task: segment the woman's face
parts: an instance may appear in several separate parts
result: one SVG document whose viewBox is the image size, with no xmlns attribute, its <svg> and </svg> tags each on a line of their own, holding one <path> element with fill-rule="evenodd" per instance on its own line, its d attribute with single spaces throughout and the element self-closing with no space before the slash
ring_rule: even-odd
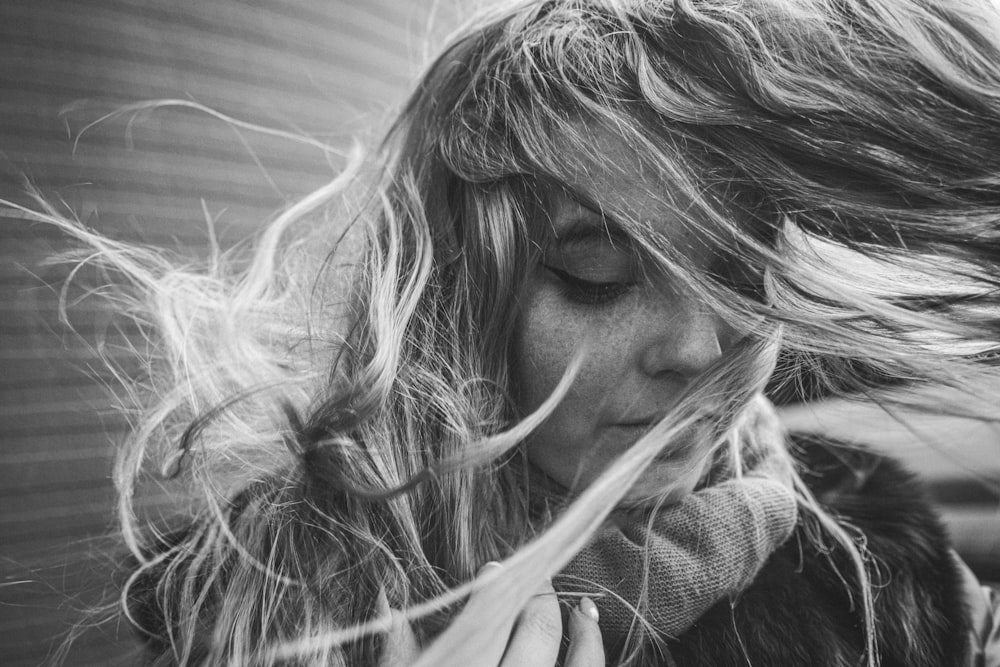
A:
<svg viewBox="0 0 1000 667">
<path fill-rule="evenodd" d="M 514 371 L 518 405 L 524 415 L 538 407 L 555 388 L 577 350 L 586 343 L 588 351 L 578 376 L 566 397 L 527 441 L 529 459 L 549 476 L 568 488 L 583 488 L 663 417 L 670 403 L 696 375 L 715 362 L 736 338 L 733 331 L 716 315 L 651 267 L 644 267 L 626 236 L 598 212 L 564 195 L 557 195 L 551 214 L 551 233 L 540 263 L 530 277 L 519 319 L 514 351 Z M 657 183 L 645 182 L 627 147 L 610 135 L 598 136 L 609 163 L 624 169 L 598 168 L 572 182 L 574 192 L 582 192 L 599 205 L 612 204 L 633 219 L 655 224 L 697 267 L 708 269 L 713 254 L 676 214 L 652 193 Z M 626 497 L 633 502 L 654 497 L 666 490 L 669 499 L 678 499 L 692 490 L 709 462 L 710 428 L 695 428 L 667 446 Z"/>
</svg>

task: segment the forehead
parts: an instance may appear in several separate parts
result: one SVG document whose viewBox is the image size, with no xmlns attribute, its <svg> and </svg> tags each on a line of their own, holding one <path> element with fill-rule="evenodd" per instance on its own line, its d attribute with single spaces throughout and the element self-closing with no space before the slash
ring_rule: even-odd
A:
<svg viewBox="0 0 1000 667">
<path fill-rule="evenodd" d="M 586 156 L 576 155 L 577 159 L 567 160 L 566 190 L 555 192 L 552 210 L 552 227 L 557 239 L 580 226 L 604 227 L 612 238 L 617 233 L 627 232 L 630 237 L 640 231 L 665 238 L 674 246 L 701 246 L 704 242 L 703 225 L 695 225 L 690 218 L 690 207 L 685 201 L 683 193 L 671 187 L 662 170 L 652 166 L 649 161 L 641 158 L 641 153 L 613 131 L 597 126 L 586 132 L 592 140 Z"/>
</svg>

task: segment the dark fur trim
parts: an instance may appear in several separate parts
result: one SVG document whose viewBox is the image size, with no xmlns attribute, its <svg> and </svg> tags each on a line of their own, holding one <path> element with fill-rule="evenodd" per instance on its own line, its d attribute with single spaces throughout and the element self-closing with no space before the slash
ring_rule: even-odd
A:
<svg viewBox="0 0 1000 667">
<path fill-rule="evenodd" d="M 808 472 L 806 481 L 826 508 L 863 533 L 875 562 L 877 636 L 882 667 L 940 667 L 965 664 L 967 623 L 960 576 L 943 527 L 916 479 L 894 461 L 865 450 L 812 437 L 796 437 L 794 452 Z M 683 636 L 669 645 L 672 658 L 681 667 L 749 665 L 756 667 L 863 665 L 863 628 L 860 614 L 853 610 L 845 584 L 831 565 L 831 559 L 850 585 L 856 584 L 848 561 L 836 548 L 828 557 L 804 535 L 806 527 L 801 521 L 794 536 L 772 556 L 751 587 L 735 600 L 720 602 Z"/>
</svg>

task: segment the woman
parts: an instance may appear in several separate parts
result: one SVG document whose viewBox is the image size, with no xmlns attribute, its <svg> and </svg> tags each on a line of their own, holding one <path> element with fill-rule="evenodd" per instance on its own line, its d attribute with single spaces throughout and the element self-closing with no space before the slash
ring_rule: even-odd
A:
<svg viewBox="0 0 1000 667">
<path fill-rule="evenodd" d="M 879 394 L 884 385 L 940 383 L 968 390 L 995 371 L 1000 149 L 1000 16 L 987 0 L 535 1 L 492 9 L 465 27 L 424 75 L 378 152 L 281 216 L 261 237 L 248 269 L 218 258 L 203 272 L 178 269 L 159 256 L 74 231 L 135 286 L 127 304 L 152 328 L 151 376 L 156 391 L 117 467 L 124 535 L 134 555 L 122 598 L 124 612 L 147 640 L 154 664 L 393 664 L 418 658 L 425 664 L 553 662 L 558 639 L 525 631 L 555 614 L 551 596 L 535 596 L 551 575 L 564 602 L 595 598 L 607 660 L 635 664 L 966 665 L 990 649 L 987 602 L 948 549 L 944 534 L 913 481 L 892 462 L 846 445 L 786 438 L 762 391 L 806 378 L 827 393 L 866 392 L 880 400 L 915 404 L 919 393 Z M 136 519 L 130 500 L 148 462 L 190 481 L 194 510 L 182 525 L 157 532 Z M 567 665 L 603 663 L 589 601 L 571 613 Z M 342 264 L 359 232 L 365 236 L 346 306 Z M 934 409 L 993 419 L 991 403 L 969 399 Z"/>
</svg>

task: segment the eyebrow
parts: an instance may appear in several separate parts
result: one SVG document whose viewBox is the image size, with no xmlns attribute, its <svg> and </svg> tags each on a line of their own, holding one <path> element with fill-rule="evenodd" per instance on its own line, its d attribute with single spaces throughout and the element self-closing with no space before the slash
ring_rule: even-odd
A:
<svg viewBox="0 0 1000 667">
<path fill-rule="evenodd" d="M 575 219 L 563 230 L 555 234 L 555 244 L 562 249 L 569 246 L 609 242 L 613 245 L 619 245 L 628 246 L 631 242 L 630 236 L 621 228 L 613 224 L 609 224 L 603 220 L 599 223 L 594 223 L 587 219 Z"/>
<path fill-rule="evenodd" d="M 592 243 L 601 243 L 610 241 L 612 245 L 619 244 L 626 246 L 631 245 L 631 237 L 617 221 L 605 213 L 598 204 L 584 195 L 573 192 L 567 192 L 568 197 L 594 216 L 579 216 L 572 218 L 565 228 L 559 231 L 554 230 L 555 244 L 561 248 L 568 246 Z"/>
</svg>

